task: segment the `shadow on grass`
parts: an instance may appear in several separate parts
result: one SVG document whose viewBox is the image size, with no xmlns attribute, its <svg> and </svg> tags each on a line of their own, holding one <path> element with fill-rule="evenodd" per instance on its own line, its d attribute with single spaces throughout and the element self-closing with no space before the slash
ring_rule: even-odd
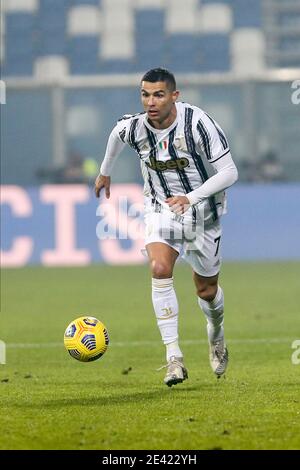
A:
<svg viewBox="0 0 300 470">
<path fill-rule="evenodd" d="M 151 391 L 131 392 L 114 393 L 109 395 L 99 389 L 99 396 L 86 396 L 62 398 L 57 399 L 37 400 L 33 403 L 26 403 L 17 405 L 18 407 L 33 408 L 39 408 L 52 409 L 64 407 L 65 408 L 76 406 L 84 407 L 97 406 L 111 406 L 123 404 L 124 405 L 128 404 L 130 405 L 149 401 L 158 402 L 162 401 L 177 400 L 181 402 L 186 398 L 200 399 L 202 393 L 206 388 L 206 391 L 212 387 L 202 384 L 197 386 L 177 388 L 173 387 L 169 389 L 161 387 Z M 191 392 L 194 395 L 191 397 Z"/>
</svg>

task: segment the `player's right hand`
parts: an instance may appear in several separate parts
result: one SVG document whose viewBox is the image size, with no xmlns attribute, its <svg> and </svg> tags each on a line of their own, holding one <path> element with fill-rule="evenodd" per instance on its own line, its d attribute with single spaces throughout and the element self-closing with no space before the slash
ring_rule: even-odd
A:
<svg viewBox="0 0 300 470">
<path fill-rule="evenodd" d="M 109 199 L 110 195 L 110 188 L 111 180 L 110 176 L 106 176 L 99 174 L 96 179 L 95 182 L 95 186 L 94 188 L 96 197 L 99 198 L 102 189 L 105 188 L 105 194 L 107 199 Z"/>
</svg>

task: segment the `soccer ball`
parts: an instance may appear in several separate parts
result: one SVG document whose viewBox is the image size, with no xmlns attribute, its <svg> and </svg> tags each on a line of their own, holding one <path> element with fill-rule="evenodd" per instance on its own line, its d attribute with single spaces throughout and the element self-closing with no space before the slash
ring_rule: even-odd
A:
<svg viewBox="0 0 300 470">
<path fill-rule="evenodd" d="M 107 349 L 109 342 L 109 338 L 108 333 L 104 324 L 94 317 L 89 317 L 80 317 L 72 321 L 65 330 L 64 337 L 64 344 L 67 350 L 72 357 L 82 362 L 88 362 L 97 360 L 104 354 Z"/>
</svg>

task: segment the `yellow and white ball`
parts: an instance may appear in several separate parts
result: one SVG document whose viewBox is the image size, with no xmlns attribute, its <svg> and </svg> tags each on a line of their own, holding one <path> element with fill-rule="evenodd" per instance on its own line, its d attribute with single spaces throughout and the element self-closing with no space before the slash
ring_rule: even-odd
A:
<svg viewBox="0 0 300 470">
<path fill-rule="evenodd" d="M 70 355 L 77 360 L 84 362 L 88 362 L 97 360 L 106 352 L 109 342 L 109 338 L 107 330 L 103 323 L 94 317 L 83 316 L 76 319 L 71 322 L 66 329 L 64 335 L 64 344 Z"/>
</svg>

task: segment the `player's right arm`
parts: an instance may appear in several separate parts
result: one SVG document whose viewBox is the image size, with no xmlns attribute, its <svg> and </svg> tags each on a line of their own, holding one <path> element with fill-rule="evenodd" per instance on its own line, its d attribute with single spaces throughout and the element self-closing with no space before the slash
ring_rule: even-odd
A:
<svg viewBox="0 0 300 470">
<path fill-rule="evenodd" d="M 123 126 L 121 120 L 115 127 L 112 131 L 109 137 L 106 149 L 105 156 L 100 168 L 100 172 L 95 181 L 95 186 L 94 188 L 96 197 L 99 198 L 102 190 L 105 189 L 106 198 L 110 198 L 110 188 L 111 180 L 110 176 L 112 172 L 113 167 L 117 159 L 125 145 L 125 127 L 123 123 Z"/>
<path fill-rule="evenodd" d="M 110 195 L 110 188 L 111 180 L 110 176 L 105 176 L 100 173 L 97 177 L 95 181 L 95 194 L 98 199 L 100 196 L 100 194 L 103 188 L 105 188 L 105 194 L 107 199 L 109 199 Z"/>
</svg>

